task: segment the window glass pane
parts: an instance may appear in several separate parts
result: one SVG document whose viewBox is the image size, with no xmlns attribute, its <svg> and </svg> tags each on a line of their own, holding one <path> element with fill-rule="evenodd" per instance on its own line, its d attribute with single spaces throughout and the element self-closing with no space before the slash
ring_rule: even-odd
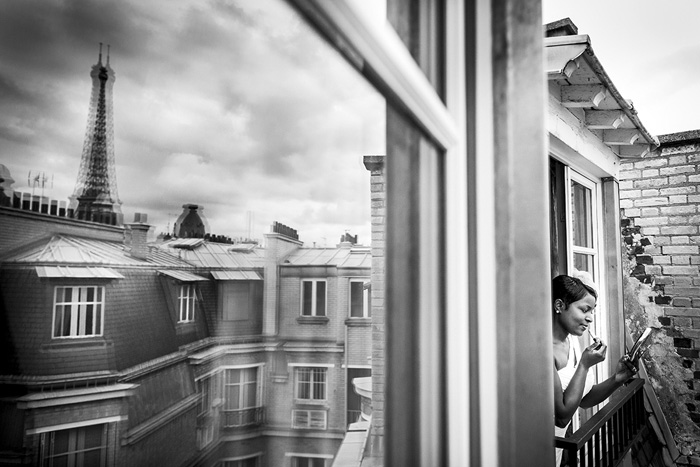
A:
<svg viewBox="0 0 700 467">
<path fill-rule="evenodd" d="M 576 270 L 582 271 L 586 271 L 590 273 L 592 277 L 596 277 L 594 269 L 594 256 L 585 254 L 574 253 L 574 266 Z"/>
<path fill-rule="evenodd" d="M 313 282 L 309 281 L 303 281 L 303 307 L 302 314 L 305 316 L 311 316 L 312 312 L 312 307 L 313 295 L 312 291 L 313 287 Z"/>
<path fill-rule="evenodd" d="M 362 317 L 363 315 L 364 296 L 363 283 L 359 282 L 350 282 L 350 306 L 351 310 L 350 317 Z"/>
<path fill-rule="evenodd" d="M 317 285 L 317 289 L 316 298 L 317 302 L 316 307 L 316 316 L 326 316 L 326 282 L 318 281 L 316 285 Z"/>
<path fill-rule="evenodd" d="M 299 233 L 298 245 L 318 251 L 317 262 L 330 272 L 337 264 L 322 255 L 335 251 L 342 232 L 352 234 L 367 257 L 372 238 L 371 173 L 362 161 L 365 155 L 385 156 L 386 101 L 346 58 L 333 47 L 292 8 L 282 0 L 184 0 L 166 1 L 105 0 L 98 9 L 77 10 L 55 1 L 11 8 L 37 17 L 16 16 L 17 24 L 42 24 L 35 18 L 62 17 L 61 25 L 100 23 L 102 37 L 70 34 L 50 27 L 45 32 L 8 30 L 14 39 L 1 45 L 6 82 L 19 85 L 9 105 L 5 95 L 0 96 L 0 107 L 10 109 L 1 119 L 19 133 L 12 138 L 0 138 L 0 153 L 17 155 L 4 162 L 15 177 L 41 168 L 56 182 L 45 194 L 62 202 L 71 196 L 78 177 L 91 89 L 90 67 L 97 63 L 98 41 L 118 37 L 111 45 L 108 61 L 116 76 L 111 100 L 117 183 L 125 217 L 136 211 L 147 213 L 152 253 L 157 235 L 173 236 L 174 223 L 184 203 L 203 205 L 209 234 L 257 241 L 262 248 L 274 220 L 288 225 Z M 191 365 L 192 372 L 159 391 L 144 384 L 128 402 L 130 412 L 158 412 L 191 392 L 195 377 L 227 367 L 266 362 L 265 373 L 274 374 L 244 388 L 225 388 L 222 379 L 215 389 L 220 400 L 213 402 L 219 416 L 226 399 L 250 404 L 289 399 L 295 392 L 304 399 L 325 398 L 331 405 L 328 430 L 338 434 L 344 426 L 344 378 L 314 379 L 307 372 L 296 385 L 289 364 L 337 364 L 348 307 L 341 282 L 307 282 L 300 300 L 299 276 L 286 283 L 281 275 L 277 291 L 264 289 L 271 281 L 255 280 L 259 295 L 245 322 L 220 322 L 215 279 L 202 271 L 209 284 L 200 283 L 203 299 L 198 304 L 191 286 L 177 287 L 170 278 L 156 278 L 156 269 L 184 266 L 130 259 L 120 240 L 111 254 L 123 256 L 138 269 L 116 267 L 126 279 L 100 279 L 111 294 L 82 280 L 57 290 L 53 309 L 49 284 L 43 313 L 46 332 L 63 339 L 107 334 L 109 339 L 106 357 L 98 339 L 85 339 L 84 345 L 97 347 L 96 363 L 124 360 L 126 366 L 143 364 L 145 378 L 158 379 L 167 368 L 158 361 L 178 348 L 189 357 L 211 345 L 239 345 L 281 350 L 283 362 L 273 368 L 266 352 L 236 352 Z M 263 415 L 272 425 L 283 419 L 285 431 L 290 426 L 290 407 L 272 406 Z M 263 290 L 267 306 L 270 293 L 277 293 L 277 322 L 268 334 L 269 315 L 263 316 Z M 351 350 L 364 365 L 371 350 L 357 345 Z M 262 277 L 262 255 L 250 253 L 252 266 Z M 288 341 L 310 352 L 293 354 L 282 347 Z M 332 455 L 327 440 L 320 440 L 313 450 Z M 298 320 L 300 301 L 303 315 L 329 317 L 325 320 Z M 105 14 L 114 18 L 141 18 L 147 21 L 102 21 Z M 144 451 L 159 438 L 157 434 L 143 439 Z M 284 244 L 284 255 L 295 253 L 295 245 Z M 104 43 L 101 61 L 107 64 L 108 48 Z M 178 321 L 194 321 L 199 325 L 177 326 Z M 365 316 L 355 299 L 354 314 Z M 148 271 L 154 278 L 134 282 Z M 266 454 L 263 463 L 280 464 Z M 59 125 L 45 132 L 46 121 Z M 370 338 L 355 339 L 369 347 Z M 355 335 L 371 330 L 357 327 Z M 173 251 L 176 257 L 192 251 Z M 323 278 L 315 273 L 304 278 Z"/>
<path fill-rule="evenodd" d="M 574 245 L 584 247 L 593 248 L 592 204 L 592 193 L 590 189 L 574 181 L 572 183 L 572 221 L 573 239 Z"/>
</svg>

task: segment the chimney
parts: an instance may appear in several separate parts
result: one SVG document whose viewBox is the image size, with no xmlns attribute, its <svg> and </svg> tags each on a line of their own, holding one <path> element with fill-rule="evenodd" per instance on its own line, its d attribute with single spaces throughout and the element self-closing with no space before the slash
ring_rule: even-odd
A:
<svg viewBox="0 0 700 467">
<path fill-rule="evenodd" d="M 149 251 L 147 240 L 148 233 L 151 226 L 147 224 L 147 214 L 143 213 L 135 213 L 134 222 L 130 224 L 126 224 L 128 231 L 127 237 L 125 243 L 132 257 L 140 259 L 146 259 L 148 255 Z"/>
</svg>

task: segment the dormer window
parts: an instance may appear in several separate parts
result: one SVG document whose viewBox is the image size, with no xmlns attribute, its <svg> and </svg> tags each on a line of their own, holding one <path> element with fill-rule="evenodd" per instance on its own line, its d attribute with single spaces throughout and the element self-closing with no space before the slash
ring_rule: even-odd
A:
<svg viewBox="0 0 700 467">
<path fill-rule="evenodd" d="M 189 283 L 184 283 L 179 286 L 178 300 L 179 308 L 179 315 L 178 322 L 181 323 L 193 322 L 195 320 L 196 300 L 196 285 Z"/>
<path fill-rule="evenodd" d="M 104 286 L 55 286 L 53 336 L 55 338 L 73 338 L 99 336 L 103 335 L 104 291 Z"/>
</svg>

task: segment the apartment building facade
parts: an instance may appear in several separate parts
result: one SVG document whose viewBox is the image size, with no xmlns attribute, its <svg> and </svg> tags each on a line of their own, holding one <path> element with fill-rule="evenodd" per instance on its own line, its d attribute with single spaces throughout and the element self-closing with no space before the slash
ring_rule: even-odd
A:
<svg viewBox="0 0 700 467">
<path fill-rule="evenodd" d="M 368 249 L 346 242 L 335 248 L 303 248 L 300 241 L 283 233 L 268 234 L 269 249 L 247 244 L 217 243 L 195 238 L 172 239 L 156 245 L 147 245 L 145 215 L 122 228 L 3 206 L 0 211 L 7 235 L 3 235 L 1 273 L 4 361 L 2 375 L 2 464 L 44 465 L 60 462 L 93 465 L 300 465 L 311 462 L 330 464 L 348 424 L 347 400 L 356 397 L 347 386 L 354 369 L 369 369 L 369 333 L 367 297 L 371 258 Z M 267 287 L 266 278 L 274 277 L 279 287 Z"/>
</svg>

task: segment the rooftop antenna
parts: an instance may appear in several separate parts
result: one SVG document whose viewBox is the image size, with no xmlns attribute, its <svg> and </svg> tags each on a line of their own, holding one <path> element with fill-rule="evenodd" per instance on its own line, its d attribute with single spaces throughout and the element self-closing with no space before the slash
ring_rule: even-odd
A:
<svg viewBox="0 0 700 467">
<path fill-rule="evenodd" d="M 107 58 L 106 62 L 107 66 L 109 66 L 110 54 L 110 47 L 111 47 L 108 43 L 107 48 Z"/>
<path fill-rule="evenodd" d="M 99 54 L 98 63 L 100 63 L 101 65 L 102 59 L 102 48 L 103 44 L 101 41 L 99 44 Z"/>
<path fill-rule="evenodd" d="M 54 177 L 52 173 L 50 180 L 46 173 L 42 171 L 36 172 L 32 176 L 32 171 L 28 171 L 28 181 L 27 179 L 28 186 L 32 186 L 32 196 L 34 196 L 36 187 L 38 186 L 41 187 L 41 196 L 44 197 L 44 191 L 47 185 L 49 185 L 49 188 L 53 188 L 53 179 Z"/>
</svg>

